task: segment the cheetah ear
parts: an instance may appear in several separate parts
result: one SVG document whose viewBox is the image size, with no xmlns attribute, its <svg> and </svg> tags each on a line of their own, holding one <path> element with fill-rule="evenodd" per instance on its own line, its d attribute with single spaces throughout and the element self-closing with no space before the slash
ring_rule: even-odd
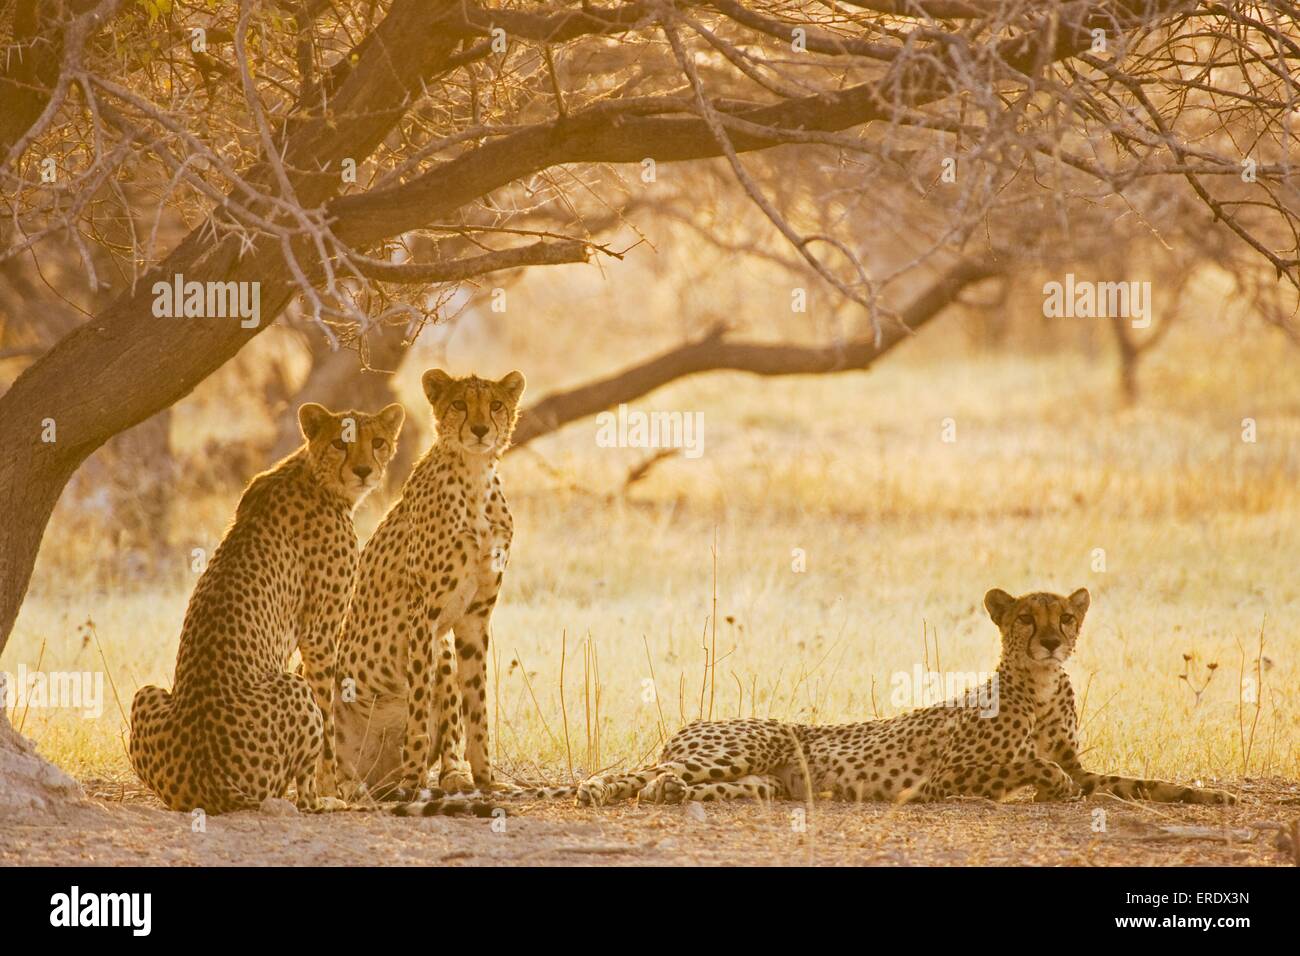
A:
<svg viewBox="0 0 1300 956">
<path fill-rule="evenodd" d="M 396 439 L 401 429 L 405 419 L 405 411 L 402 405 L 398 403 L 392 403 L 380 411 L 376 417 L 381 426 L 388 434 L 391 439 Z"/>
<path fill-rule="evenodd" d="M 454 380 L 448 373 L 440 369 L 434 368 L 426 371 L 422 377 L 422 386 L 426 396 L 431 405 L 436 405 L 441 394 Z"/>
<path fill-rule="evenodd" d="M 526 381 L 524 376 L 520 371 L 516 370 L 510 372 L 497 383 L 508 392 L 511 397 L 513 402 L 517 403 L 522 395 L 525 387 Z"/>
<path fill-rule="evenodd" d="M 1086 613 L 1090 605 L 1090 595 L 1086 588 L 1080 588 L 1069 595 L 1067 600 L 1073 609 L 1078 618 L 1082 619 Z"/>
<path fill-rule="evenodd" d="M 325 407 L 317 403 L 310 402 L 302 405 L 298 411 L 298 419 L 303 436 L 309 441 L 316 437 L 323 425 L 333 417 Z"/>
<path fill-rule="evenodd" d="M 987 592 L 984 599 L 984 603 L 991 620 L 1001 628 L 1004 618 L 1014 605 L 1017 600 L 1003 590 L 995 588 Z"/>
</svg>

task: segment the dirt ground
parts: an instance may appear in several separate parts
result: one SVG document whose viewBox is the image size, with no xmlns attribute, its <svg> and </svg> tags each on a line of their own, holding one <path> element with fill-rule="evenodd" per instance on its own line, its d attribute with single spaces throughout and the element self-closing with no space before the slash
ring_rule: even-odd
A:
<svg viewBox="0 0 1300 956">
<path fill-rule="evenodd" d="M 247 812 L 206 819 L 206 832 L 193 832 L 190 815 L 165 811 L 148 795 L 110 784 L 88 782 L 86 803 L 51 816 L 0 821 L 0 865 L 346 865 L 819 865 L 1047 865 L 1289 865 L 1300 859 L 1293 837 L 1300 829 L 1300 782 L 1249 779 L 1226 785 L 1243 796 L 1239 804 L 1230 808 L 1125 803 L 1108 797 L 1061 805 L 970 800 L 925 806 L 850 805 L 819 801 L 809 810 L 800 804 L 717 804 L 661 807 L 626 804 L 593 811 L 560 804 L 514 803 L 505 819 L 455 818 L 408 819 L 361 811 L 302 817 L 285 804 L 283 813 Z"/>
</svg>

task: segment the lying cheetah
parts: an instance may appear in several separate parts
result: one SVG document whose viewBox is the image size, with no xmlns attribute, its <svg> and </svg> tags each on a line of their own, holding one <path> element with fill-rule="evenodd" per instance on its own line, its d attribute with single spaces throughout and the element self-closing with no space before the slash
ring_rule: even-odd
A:
<svg viewBox="0 0 1300 956">
<path fill-rule="evenodd" d="M 923 709 L 889 719 L 837 726 L 815 727 L 758 719 L 692 723 L 669 740 L 657 765 L 634 773 L 595 777 L 576 788 L 578 803 L 598 805 L 636 795 L 649 802 L 705 801 L 744 797 L 805 799 L 809 791 L 851 800 L 932 801 L 963 794 L 1001 800 L 1020 788 L 1033 787 L 1037 799 L 1064 800 L 1098 792 L 1156 801 L 1219 804 L 1236 802 L 1231 793 L 1165 782 L 1091 773 L 1080 764 L 1074 694 L 1062 664 L 1072 652 L 1091 598 L 1084 588 L 1067 597 L 1035 592 L 1016 599 L 997 588 L 987 593 L 984 606 L 1002 633 L 1002 657 L 994 678 L 965 699 Z M 527 792 L 532 797 L 566 795 L 563 787 Z M 396 809 L 401 816 L 425 812 L 419 802 Z"/>
<path fill-rule="evenodd" d="M 512 538 L 512 521 L 497 473 L 497 463 L 510 442 L 526 380 L 517 370 L 494 382 L 473 376 L 458 379 L 432 368 L 421 379 L 437 425 L 437 439 L 407 480 L 402 493 L 363 550 L 356 585 L 340 640 L 335 709 L 339 792 L 351 800 L 361 791 L 378 798 L 421 788 L 435 756 L 441 761 L 440 785 L 449 792 L 491 787 L 486 710 L 486 664 L 490 617 L 496 602 Z"/>
<path fill-rule="evenodd" d="M 358 548 L 351 517 L 356 505 L 381 481 L 404 419 L 403 407 L 393 403 L 375 416 L 353 411 L 334 413 L 311 402 L 298 410 L 305 445 L 274 467 L 253 479 L 243 494 L 233 522 L 197 584 L 184 620 L 172 692 L 150 685 L 137 692 L 132 705 L 129 755 L 136 772 L 170 809 L 218 813 L 259 806 L 264 799 L 282 795 L 292 780 L 300 809 L 320 810 L 315 777 L 326 758 L 336 639 L 355 572 Z M 302 654 L 304 676 L 285 672 L 295 646 Z"/>
</svg>

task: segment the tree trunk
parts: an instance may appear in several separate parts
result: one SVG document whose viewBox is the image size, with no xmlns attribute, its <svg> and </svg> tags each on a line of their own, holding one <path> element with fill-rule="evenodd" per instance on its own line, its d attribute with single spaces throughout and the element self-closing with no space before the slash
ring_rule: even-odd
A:
<svg viewBox="0 0 1300 956">
<path fill-rule="evenodd" d="M 23 597 L 46 524 L 67 481 L 88 455 L 110 438 L 176 402 L 238 351 L 260 329 L 243 329 L 236 320 L 154 319 L 150 289 L 155 275 L 138 285 L 137 291 L 69 334 L 22 374 L 0 400 L 0 446 L 8 450 L 0 460 L 0 486 L 9 505 L 5 533 L 0 540 L 0 651 L 7 641 Z M 200 281 L 226 279 L 241 265 L 236 256 L 237 241 L 228 241 L 205 255 L 198 237 L 192 237 L 168 260 L 169 270 Z M 254 262 L 239 278 L 261 279 L 263 315 L 279 313 L 290 294 L 283 275 L 268 271 L 269 257 Z M 269 267 L 283 269 L 282 260 Z"/>
<path fill-rule="evenodd" d="M 1111 325 L 1116 343 L 1119 362 L 1118 371 L 1118 381 L 1121 401 L 1124 406 L 1133 406 L 1138 398 L 1138 365 L 1142 354 L 1142 350 L 1132 336 L 1126 324 L 1129 319 L 1119 316 L 1111 316 Z"/>
<path fill-rule="evenodd" d="M 48 810 L 51 806 L 82 798 L 84 794 L 79 784 L 67 774 L 39 757 L 30 741 L 18 734 L 10 723 L 4 706 L 0 706 L 0 820 L 8 820 L 29 813 L 40 813 Z"/>
</svg>

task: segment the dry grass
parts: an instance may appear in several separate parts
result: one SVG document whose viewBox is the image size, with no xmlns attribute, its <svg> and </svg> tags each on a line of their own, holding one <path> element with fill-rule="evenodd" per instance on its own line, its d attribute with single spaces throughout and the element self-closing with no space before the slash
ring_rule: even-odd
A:
<svg viewBox="0 0 1300 956">
<path fill-rule="evenodd" d="M 623 479 L 648 451 L 597 449 L 592 421 L 510 456 L 503 469 L 517 522 L 516 548 L 494 629 L 493 745 L 502 764 L 522 776 L 564 777 L 640 760 L 680 723 L 698 716 L 764 715 L 829 723 L 893 713 L 908 706 L 890 697 L 895 676 L 923 665 L 946 671 L 988 671 L 997 663 L 997 635 L 980 606 L 986 589 L 1092 589 L 1093 603 L 1071 671 L 1084 700 L 1086 761 L 1100 769 L 1180 778 L 1300 777 L 1300 662 L 1294 637 L 1300 630 L 1300 389 L 1293 356 L 1261 336 L 1238 346 L 1179 330 L 1145 370 L 1146 399 L 1136 411 L 1116 411 L 1109 356 L 1091 364 L 1079 355 L 1016 359 L 941 355 L 911 346 L 869 375 L 767 381 L 721 374 L 668 388 L 639 407 L 705 412 L 705 455 L 662 462 L 624 496 Z M 187 503 L 167 555 L 144 580 L 109 580 L 86 573 L 104 560 L 102 542 L 67 532 L 70 516 L 55 518 L 30 596 L 0 667 L 33 666 L 44 643 L 43 669 L 100 670 L 100 650 L 125 707 L 143 682 L 168 683 L 190 586 L 188 543 L 217 540 L 235 501 L 229 496 Z M 107 683 L 105 713 L 95 721 L 52 710 L 13 715 L 46 754 L 81 777 L 127 778 L 122 719 Z M 1254 705 L 1237 692 L 1242 675 L 1263 681 Z M 1241 441 L 1246 416 L 1257 421 L 1258 442 Z M 941 441 L 943 419 L 955 421 L 956 442 Z M 806 572 L 791 570 L 796 548 L 806 554 Z M 1095 570 L 1096 549 L 1105 549 L 1105 571 Z M 1220 665 L 1199 695 L 1209 663 Z M 713 617 L 715 535 L 717 616 Z"/>
</svg>

